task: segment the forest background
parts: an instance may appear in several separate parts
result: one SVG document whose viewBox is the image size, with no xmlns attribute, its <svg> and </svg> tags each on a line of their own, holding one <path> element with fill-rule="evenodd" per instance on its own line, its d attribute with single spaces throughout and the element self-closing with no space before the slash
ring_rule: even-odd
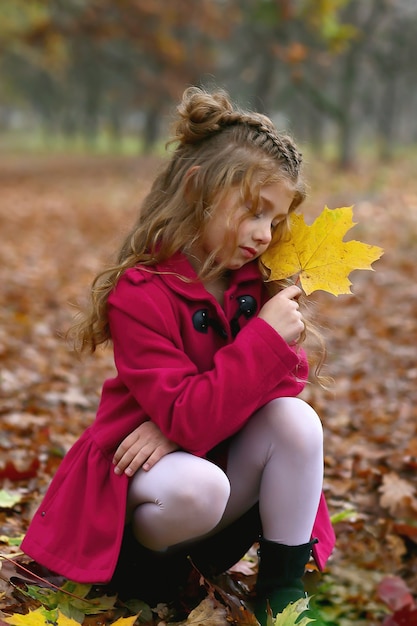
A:
<svg viewBox="0 0 417 626">
<path fill-rule="evenodd" d="M 323 623 L 331 626 L 417 624 L 417 495 L 416 482 L 417 454 L 417 288 L 414 281 L 417 240 L 417 4 L 412 0 L 71 0 L 2 0 L 0 11 L 0 360 L 0 556 L 12 554 L 62 456 L 93 418 L 102 381 L 113 369 L 110 350 L 80 364 L 61 338 L 72 318 L 73 303 L 81 301 L 95 272 L 107 261 L 130 223 L 161 159 L 173 108 L 185 86 L 195 85 L 224 87 L 238 103 L 268 113 L 279 127 L 290 131 L 302 146 L 311 193 L 303 211 L 311 222 L 326 204 L 331 208 L 354 205 L 355 238 L 383 247 L 386 253 L 373 272 L 354 273 L 353 295 L 336 298 L 322 292 L 308 298 L 308 307 L 322 326 L 328 347 L 327 373 L 335 380 L 328 391 L 310 386 L 304 394 L 322 416 L 326 437 L 326 492 L 339 541 L 324 576 L 310 575 Z M 0 560 L 0 618 L 37 605 L 14 586 L 20 573 Z M 233 572 L 241 584 L 249 586 L 256 562 Z"/>
</svg>

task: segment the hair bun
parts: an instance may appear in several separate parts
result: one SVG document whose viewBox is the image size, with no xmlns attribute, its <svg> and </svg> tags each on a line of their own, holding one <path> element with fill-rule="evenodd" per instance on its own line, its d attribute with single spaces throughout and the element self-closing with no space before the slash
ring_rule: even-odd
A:
<svg viewBox="0 0 417 626">
<path fill-rule="evenodd" d="M 196 143 L 217 132 L 223 127 L 226 119 L 230 117 L 234 110 L 232 105 L 226 93 L 221 91 L 210 94 L 197 87 L 191 87 L 185 90 L 182 100 L 177 109 L 179 117 L 174 129 L 175 139 L 184 144 L 191 144 Z"/>
</svg>

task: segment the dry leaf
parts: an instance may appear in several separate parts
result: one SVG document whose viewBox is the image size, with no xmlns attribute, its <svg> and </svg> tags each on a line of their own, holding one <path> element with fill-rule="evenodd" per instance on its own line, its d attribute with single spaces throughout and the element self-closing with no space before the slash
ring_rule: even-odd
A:
<svg viewBox="0 0 417 626">
<path fill-rule="evenodd" d="M 189 614 L 187 620 L 181 623 L 184 626 L 224 626 L 227 622 L 227 612 L 225 607 L 220 603 L 215 600 L 213 596 L 208 596 Z"/>
<path fill-rule="evenodd" d="M 317 290 L 323 290 L 335 295 L 351 293 L 349 275 L 353 270 L 362 269 L 372 270 L 371 264 L 383 254 L 382 248 L 355 241 L 344 242 L 343 238 L 347 231 L 356 224 L 352 220 L 352 206 L 330 210 L 327 205 L 311 226 L 306 225 L 302 215 L 294 214 L 290 215 L 290 236 L 272 245 L 262 256 L 262 263 L 272 271 L 269 280 L 281 280 L 298 275 L 304 292 L 308 295 Z"/>
<path fill-rule="evenodd" d="M 382 467 L 412 482 L 417 465 L 417 438 L 411 430 L 417 419 L 417 374 L 415 341 L 417 326 L 415 264 L 417 233 L 417 183 L 414 159 L 408 157 L 389 164 L 389 175 L 381 177 L 380 163 L 369 163 L 358 172 L 332 173 L 332 193 L 341 198 L 353 188 L 359 204 L 354 212 L 361 227 L 361 240 L 380 244 L 388 252 L 382 268 L 364 284 L 353 281 L 358 298 L 344 298 L 343 304 L 319 292 L 320 324 L 327 329 L 326 340 L 331 362 L 329 373 L 337 383 L 329 393 L 308 385 L 303 396 L 313 404 L 326 423 L 326 489 L 331 515 L 353 508 L 358 515 L 339 521 L 337 548 L 324 575 L 324 588 L 315 596 L 320 608 L 323 602 L 325 620 L 343 626 L 367 623 L 381 623 L 381 604 L 375 600 L 375 590 L 382 576 L 398 573 L 414 590 L 417 558 L 416 512 L 410 503 L 403 508 L 411 514 L 394 520 L 381 506 L 376 484 L 380 484 Z M 7 154 L 1 162 L 0 225 L 2 236 L 0 275 L 2 282 L 0 313 L 1 397 L 0 469 L 5 471 L 3 489 L 12 490 L 15 473 L 25 498 L 17 506 L 0 510 L 1 533 L 13 538 L 22 535 L 62 457 L 94 417 L 101 381 L 115 373 L 111 349 L 97 351 L 94 358 L 79 360 L 70 353 L 61 333 L 66 331 L 74 314 L 71 305 L 82 298 L 120 228 L 120 214 L 135 220 L 138 197 L 147 192 L 144 178 L 150 170 L 150 162 L 144 157 L 99 158 L 35 155 L 23 158 Z M 12 576 L 30 584 L 35 580 L 0 559 L 0 616 L 15 611 L 23 614 L 35 605 L 7 582 Z M 319 166 L 312 194 L 315 206 L 323 206 L 328 190 L 328 167 Z M 395 533 L 405 539 L 408 557 L 401 560 L 400 545 L 393 545 Z M 11 557 L 15 549 L 9 541 L 1 544 L 1 552 Z M 89 403 L 87 407 L 78 404 L 73 390 L 80 390 Z M 35 458 L 42 462 L 39 472 L 31 471 L 30 461 Z M 126 207 L 126 189 L 134 189 L 131 207 Z M 60 586 L 62 579 L 34 569 Z M 243 579 L 244 589 L 253 584 L 253 577 Z M 406 625 L 416 624 L 413 616 L 407 613 Z M 13 470 L 31 472 L 28 479 Z M 239 624 L 250 623 L 245 614 Z M 98 616 L 89 623 L 107 618 Z"/>
<path fill-rule="evenodd" d="M 415 604 L 414 599 L 409 589 L 404 580 L 397 576 L 387 576 L 378 584 L 378 595 L 382 600 L 392 611 L 396 611 L 407 606 L 413 607 Z"/>
<path fill-rule="evenodd" d="M 391 515 L 395 516 L 401 508 L 408 504 L 414 504 L 417 508 L 417 501 L 415 497 L 415 487 L 409 482 L 401 478 L 396 473 L 392 472 L 384 475 L 382 483 L 379 489 L 382 495 L 380 499 L 381 506 L 388 509 Z"/>
<path fill-rule="evenodd" d="M 9 508 L 13 508 L 15 505 L 21 501 L 22 497 L 20 493 L 8 491 L 2 489 L 0 492 L 0 507 L 5 509 Z"/>
</svg>

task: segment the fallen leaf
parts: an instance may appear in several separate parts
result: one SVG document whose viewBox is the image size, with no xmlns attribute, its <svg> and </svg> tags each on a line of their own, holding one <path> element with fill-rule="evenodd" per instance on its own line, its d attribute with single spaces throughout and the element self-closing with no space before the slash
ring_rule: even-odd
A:
<svg viewBox="0 0 417 626">
<path fill-rule="evenodd" d="M 114 623 L 113 621 L 110 626 L 134 626 L 135 623 L 138 617 L 138 615 L 137 615 L 129 617 L 117 619 Z"/>
<path fill-rule="evenodd" d="M 352 220 L 352 207 L 344 207 L 331 210 L 326 206 L 311 226 L 305 224 L 303 215 L 293 213 L 290 217 L 290 234 L 270 247 L 261 257 L 262 262 L 271 271 L 269 280 L 283 280 L 297 275 L 307 296 L 318 289 L 337 295 L 351 293 L 349 275 L 354 270 L 363 269 L 372 270 L 371 264 L 383 255 L 383 249 L 357 241 L 343 242 L 343 236 L 355 224 Z"/>
<path fill-rule="evenodd" d="M 9 508 L 13 508 L 16 504 L 20 502 L 22 498 L 21 494 L 15 493 L 2 489 L 0 492 L 0 507 L 5 509 Z"/>
<path fill-rule="evenodd" d="M 35 477 L 40 466 L 40 462 L 37 457 L 32 459 L 28 467 L 22 470 L 18 469 L 12 461 L 8 461 L 3 468 L 0 469 L 0 479 L 7 479 L 12 481 L 16 481 L 25 480 Z"/>
<path fill-rule="evenodd" d="M 392 615 L 386 617 L 382 623 L 382 626 L 417 626 L 417 609 L 413 608 L 405 607 L 396 612 Z"/>
<path fill-rule="evenodd" d="M 24 536 L 23 534 L 17 537 L 9 537 L 5 535 L 0 535 L 0 543 L 3 543 L 10 546 L 14 546 L 18 547 L 22 543 Z"/>
<path fill-rule="evenodd" d="M 405 537 L 417 544 L 417 526 L 409 523 L 403 523 L 399 522 L 394 524 L 394 530 L 401 536 Z"/>
<path fill-rule="evenodd" d="M 320 291 L 309 298 L 315 321 L 324 332 L 329 356 L 328 373 L 336 384 L 328 391 L 309 384 L 302 393 L 322 417 L 326 431 L 326 471 L 325 488 L 331 515 L 343 517 L 337 524 L 337 547 L 323 575 L 323 586 L 307 590 L 315 595 L 315 605 L 326 624 L 341 626 L 380 624 L 389 611 L 376 596 L 377 585 L 384 576 L 398 574 L 415 593 L 417 562 L 416 510 L 407 502 L 403 514 L 393 519 L 388 510 L 380 507 L 381 476 L 388 470 L 413 483 L 417 462 L 417 437 L 412 429 L 417 419 L 417 375 L 415 339 L 417 330 L 417 284 L 415 278 L 415 255 L 417 236 L 417 193 L 416 160 L 408 156 L 390 163 L 387 168 L 376 162 L 361 163 L 360 171 L 340 174 L 333 169 L 329 186 L 329 164 L 316 159 L 312 168 L 311 206 L 349 206 L 355 197 L 354 215 L 360 235 L 349 237 L 381 245 L 386 251 L 381 272 L 354 272 L 354 297 L 335 299 Z M 26 470 L 32 458 L 39 458 L 41 467 L 32 478 L 19 477 L 23 501 L 12 508 L 0 510 L 1 533 L 13 538 L 23 534 L 64 454 L 94 418 L 102 380 L 114 376 L 112 349 L 98 350 L 93 358 L 76 359 L 63 337 L 74 316 L 71 304 L 82 300 L 94 275 L 101 269 L 101 259 L 108 259 L 109 247 L 120 227 L 120 215 L 133 222 L 139 197 L 148 192 L 150 161 L 138 156 L 105 159 L 38 154 L 22 158 L 6 155 L 0 159 L 0 228 L 2 235 L 0 274 L 2 284 L 0 308 L 1 402 L 0 469 L 10 460 L 18 472 Z M 23 614 L 40 606 L 16 590 L 26 584 L 63 584 L 63 578 L 30 563 L 29 567 L 47 582 L 43 583 L 9 560 L 0 560 L 0 615 Z M 238 604 L 232 616 L 239 615 L 238 599 L 251 592 L 256 578 L 233 573 L 240 586 L 227 588 Z M 390 618 L 390 624 L 411 626 L 416 614 L 405 609 Z M 129 604 L 126 615 L 140 614 L 140 623 L 152 624 L 152 612 Z M 201 597 L 200 586 L 190 586 L 185 606 L 194 606 Z M 102 614 L 85 619 L 85 625 L 109 624 L 110 617 Z M 0 552 L 15 558 L 14 547 L 2 540 Z M 1 488 L 15 491 L 8 469 Z M 74 391 L 80 390 L 90 405 L 79 405 Z M 350 508 L 358 512 L 350 518 L 345 515 Z M 406 552 L 395 542 L 397 533 Z M 226 623 L 232 624 L 230 604 Z M 236 624 L 247 624 L 245 615 Z M 139 571 L 126 574 L 137 579 Z M 24 555 L 18 561 L 28 565 Z"/>
<path fill-rule="evenodd" d="M 404 580 L 397 576 L 387 576 L 379 583 L 377 591 L 380 598 L 393 612 L 397 611 L 407 606 L 410 607 L 415 607 L 415 601 L 409 589 Z"/>
<path fill-rule="evenodd" d="M 12 626 L 80 626 L 80 622 L 68 617 L 58 610 L 48 610 L 43 607 L 41 607 L 33 611 L 29 611 L 26 615 L 17 614 L 4 618 L 4 622 Z M 120 618 L 108 625 L 110 626 L 134 626 L 134 625 L 139 615 L 135 615 L 124 618 Z"/>
<path fill-rule="evenodd" d="M 208 596 L 189 614 L 187 620 L 181 623 L 182 626 L 199 626 L 200 624 L 204 624 L 204 626 L 224 626 L 227 622 L 227 612 L 225 607 L 220 603 L 215 600 L 213 596 Z"/>
<path fill-rule="evenodd" d="M 399 477 L 396 473 L 391 472 L 383 476 L 382 485 L 378 488 L 381 494 L 380 503 L 383 508 L 387 508 L 392 515 L 395 516 L 400 508 L 409 503 L 415 503 L 417 507 L 417 502 L 415 498 L 415 487 L 408 481 Z"/>
<path fill-rule="evenodd" d="M 316 620 L 309 617 L 300 615 L 304 612 L 308 610 L 309 606 L 308 598 L 302 598 L 296 602 L 288 605 L 282 612 L 278 614 L 273 622 L 273 626 L 307 626 L 308 624 L 316 622 Z"/>
<path fill-rule="evenodd" d="M 80 624 L 72 619 L 67 617 L 58 611 L 57 610 L 51 611 L 46 610 L 43 606 L 33 611 L 29 611 L 26 615 L 16 614 L 3 619 L 4 621 L 12 626 L 80 626 Z"/>
</svg>

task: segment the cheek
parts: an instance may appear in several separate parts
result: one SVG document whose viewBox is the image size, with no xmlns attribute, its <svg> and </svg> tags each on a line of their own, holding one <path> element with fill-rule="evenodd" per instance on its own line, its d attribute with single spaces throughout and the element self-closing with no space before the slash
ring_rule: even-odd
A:
<svg viewBox="0 0 417 626">
<path fill-rule="evenodd" d="M 251 237 L 252 232 L 253 228 L 252 224 L 250 220 L 244 220 L 238 225 L 235 237 L 239 242 L 244 242 L 249 238 Z"/>
<path fill-rule="evenodd" d="M 216 250 L 220 251 L 229 246 L 230 238 L 227 232 L 224 227 L 212 227 L 206 234 L 204 241 L 204 246 L 208 254 Z"/>
</svg>

